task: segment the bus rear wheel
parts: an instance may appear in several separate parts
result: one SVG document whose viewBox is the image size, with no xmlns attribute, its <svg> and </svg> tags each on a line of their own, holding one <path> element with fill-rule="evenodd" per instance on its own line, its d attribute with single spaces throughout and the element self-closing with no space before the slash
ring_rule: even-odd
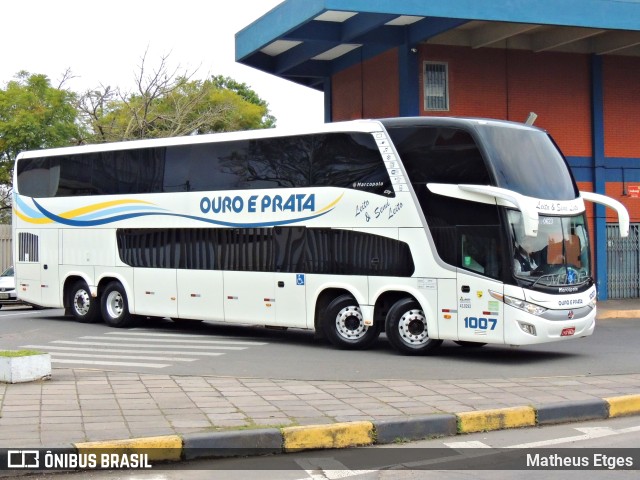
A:
<svg viewBox="0 0 640 480">
<path fill-rule="evenodd" d="M 97 298 L 92 298 L 90 290 L 85 281 L 79 281 L 74 283 L 69 293 L 69 303 L 72 315 L 76 321 L 83 323 L 94 323 L 100 321 L 100 312 Z"/>
<path fill-rule="evenodd" d="M 337 297 L 329 304 L 324 315 L 324 323 L 323 321 L 324 332 L 329 341 L 336 347 L 347 349 L 363 349 L 369 347 L 378 337 L 380 333 L 380 326 L 375 324 L 371 326 L 364 325 L 364 319 L 360 308 L 356 300 L 351 296 L 346 294 Z"/>
<path fill-rule="evenodd" d="M 135 322 L 135 318 L 129 313 L 127 297 L 123 286 L 118 282 L 110 282 L 101 294 L 101 305 L 102 315 L 106 324 L 112 327 L 119 328 L 124 328 L 132 326 Z"/>
<path fill-rule="evenodd" d="M 429 335 L 427 323 L 425 315 L 418 302 L 411 298 L 406 298 L 396 302 L 389 311 L 386 318 L 385 327 L 386 335 L 389 341 L 395 349 L 404 354 L 411 355 L 424 355 L 430 353 L 442 344 L 442 340 L 432 339 Z"/>
</svg>

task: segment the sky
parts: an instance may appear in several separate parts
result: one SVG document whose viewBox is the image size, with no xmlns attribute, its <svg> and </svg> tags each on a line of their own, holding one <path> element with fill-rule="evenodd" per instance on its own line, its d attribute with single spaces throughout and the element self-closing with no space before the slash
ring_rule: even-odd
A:
<svg viewBox="0 0 640 480">
<path fill-rule="evenodd" d="M 195 73 L 194 79 L 204 79 L 211 75 L 223 75 L 248 84 L 267 103 L 280 128 L 322 123 L 324 119 L 322 93 L 235 62 L 235 34 L 284 0 L 82 0 L 3 0 L 2 5 L 2 45 L 0 49 L 0 86 L 4 87 L 20 70 L 47 75 L 56 87 L 68 67 L 75 77 L 65 85 L 71 90 L 80 93 L 100 85 L 108 85 L 130 91 L 134 89 L 134 79 L 146 51 L 145 68 L 157 67 L 162 57 L 168 55 L 168 66 Z"/>
</svg>

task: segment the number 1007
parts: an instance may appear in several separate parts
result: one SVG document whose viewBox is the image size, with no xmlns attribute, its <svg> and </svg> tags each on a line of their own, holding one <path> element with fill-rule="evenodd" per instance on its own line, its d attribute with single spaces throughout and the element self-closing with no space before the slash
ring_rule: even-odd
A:
<svg viewBox="0 0 640 480">
<path fill-rule="evenodd" d="M 464 317 L 465 328 L 471 329 L 490 330 L 494 330 L 497 323 L 497 319 L 480 317 Z"/>
</svg>

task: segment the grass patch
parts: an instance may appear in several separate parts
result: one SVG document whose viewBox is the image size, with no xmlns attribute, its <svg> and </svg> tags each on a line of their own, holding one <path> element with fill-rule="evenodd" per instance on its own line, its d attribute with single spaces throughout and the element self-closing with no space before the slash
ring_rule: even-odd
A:
<svg viewBox="0 0 640 480">
<path fill-rule="evenodd" d="M 34 350 L 0 350 L 0 357 L 18 357 L 38 355 L 42 354 L 42 352 Z"/>
</svg>

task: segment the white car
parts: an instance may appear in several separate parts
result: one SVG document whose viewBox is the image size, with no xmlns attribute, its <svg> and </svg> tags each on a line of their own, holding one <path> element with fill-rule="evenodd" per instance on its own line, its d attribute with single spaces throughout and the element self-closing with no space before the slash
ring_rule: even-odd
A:
<svg viewBox="0 0 640 480">
<path fill-rule="evenodd" d="M 0 277 L 0 309 L 3 305 L 18 304 L 22 303 L 17 297 L 15 283 L 14 270 L 12 265 L 4 271 Z"/>
</svg>

